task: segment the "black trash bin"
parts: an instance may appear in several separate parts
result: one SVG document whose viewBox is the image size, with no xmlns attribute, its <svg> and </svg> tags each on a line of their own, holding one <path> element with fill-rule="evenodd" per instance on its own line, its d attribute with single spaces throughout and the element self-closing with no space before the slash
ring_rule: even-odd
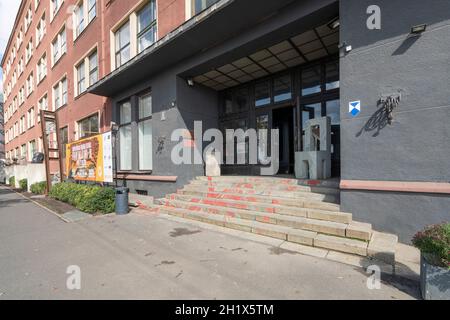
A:
<svg viewBox="0 0 450 320">
<path fill-rule="evenodd" d="M 125 187 L 118 187 L 117 189 L 116 187 L 115 206 L 116 207 L 115 211 L 117 215 L 123 215 L 128 214 L 129 210 L 128 204 L 129 202 L 129 189 Z"/>
</svg>

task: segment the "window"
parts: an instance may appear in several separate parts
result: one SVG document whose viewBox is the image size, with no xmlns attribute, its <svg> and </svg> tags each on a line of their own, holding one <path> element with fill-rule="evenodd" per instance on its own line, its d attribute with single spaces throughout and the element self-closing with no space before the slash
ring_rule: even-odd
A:
<svg viewBox="0 0 450 320">
<path fill-rule="evenodd" d="M 26 92 L 27 98 L 33 92 L 34 88 L 34 84 L 33 73 L 31 73 L 28 77 L 26 81 L 26 85 L 27 93 Z"/>
<path fill-rule="evenodd" d="M 61 58 L 64 53 L 66 53 L 67 48 L 66 43 L 66 33 L 65 26 L 58 34 L 55 38 L 52 43 L 53 64 L 53 65 Z"/>
<path fill-rule="evenodd" d="M 19 125 L 19 134 L 23 134 L 25 131 L 26 130 L 25 125 L 25 116 L 23 116 L 20 118 Z"/>
<path fill-rule="evenodd" d="M 27 116 L 27 127 L 28 129 L 33 127 L 35 124 L 35 115 L 34 108 L 32 108 L 28 111 Z"/>
<path fill-rule="evenodd" d="M 137 13 L 138 29 L 137 31 L 138 53 L 142 52 L 145 49 L 155 42 L 156 36 L 156 14 L 155 1 L 152 0 L 147 4 Z"/>
<path fill-rule="evenodd" d="M 33 156 L 36 151 L 36 142 L 37 141 L 33 140 L 29 142 L 29 161 L 32 161 Z"/>
<path fill-rule="evenodd" d="M 152 97 L 149 93 L 140 97 L 139 98 L 139 117 L 138 126 L 139 136 L 138 140 L 139 144 L 139 170 L 152 170 L 152 125 L 151 121 L 152 113 Z"/>
<path fill-rule="evenodd" d="M 32 11 L 31 4 L 24 19 L 25 21 L 25 32 L 27 32 L 32 21 Z"/>
<path fill-rule="evenodd" d="M 24 72 L 24 61 L 23 57 L 21 57 L 18 64 L 18 68 L 19 76 Z"/>
<path fill-rule="evenodd" d="M 96 16 L 96 0 L 88 0 L 88 23 L 90 23 Z"/>
<path fill-rule="evenodd" d="M 47 73 L 47 60 L 45 52 L 44 54 L 39 60 L 37 66 L 37 82 L 38 84 L 46 77 Z"/>
<path fill-rule="evenodd" d="M 20 157 L 22 158 L 26 158 L 27 156 L 27 151 L 26 144 L 22 144 L 24 145 L 21 145 L 20 153 Z"/>
<path fill-rule="evenodd" d="M 62 158 L 65 158 L 66 156 L 66 146 L 68 142 L 68 128 L 67 126 L 65 127 L 60 129 L 60 135 L 62 150 Z"/>
<path fill-rule="evenodd" d="M 77 68 L 77 94 L 81 94 L 82 93 L 86 90 L 85 79 L 85 66 L 84 59 L 83 61 Z"/>
<path fill-rule="evenodd" d="M 75 16 L 74 23 L 75 21 L 75 25 L 76 37 L 78 37 L 84 29 L 85 27 L 84 13 L 84 9 L 83 2 L 81 2 L 76 8 L 74 12 Z"/>
<path fill-rule="evenodd" d="M 122 65 L 127 62 L 130 58 L 130 23 L 128 22 L 118 30 L 115 35 L 115 63 L 116 69 Z"/>
<path fill-rule="evenodd" d="M 18 97 L 19 102 L 19 106 L 23 104 L 25 101 L 25 88 L 23 85 L 19 91 L 19 99 Z"/>
<path fill-rule="evenodd" d="M 97 51 L 96 51 L 89 56 L 89 86 L 94 84 L 98 79 L 98 58 Z"/>
<path fill-rule="evenodd" d="M 291 76 L 289 75 L 285 75 L 274 79 L 274 101 L 275 103 L 284 101 L 292 99 L 292 87 Z"/>
<path fill-rule="evenodd" d="M 38 8 L 40 3 L 40 0 L 35 0 L 35 12 Z"/>
<path fill-rule="evenodd" d="M 80 139 L 94 135 L 99 133 L 98 114 L 95 114 L 78 122 L 79 139 Z"/>
<path fill-rule="evenodd" d="M 95 50 L 87 56 L 76 66 L 75 75 L 76 91 L 76 95 L 80 95 L 82 93 L 86 91 L 86 88 L 98 81 L 98 58 L 97 51 Z"/>
<path fill-rule="evenodd" d="M 39 114 L 38 118 L 38 122 L 40 122 L 40 110 L 48 110 L 48 98 L 46 93 L 38 102 L 38 112 Z"/>
<path fill-rule="evenodd" d="M 330 117 L 331 119 L 331 125 L 340 125 L 340 101 L 338 100 L 331 100 L 326 102 L 326 115 Z"/>
<path fill-rule="evenodd" d="M 120 170 L 132 170 L 132 138 L 131 115 L 131 105 L 130 101 L 126 101 L 119 106 L 120 119 L 119 120 L 120 125 L 119 132 L 119 147 L 120 153 L 119 158 L 120 166 Z"/>
<path fill-rule="evenodd" d="M 53 106 L 54 106 L 53 110 L 55 110 L 67 104 L 67 80 L 64 76 L 64 78 L 56 84 L 53 88 Z"/>
<path fill-rule="evenodd" d="M 219 1 L 220 0 L 192 0 L 192 11 L 193 15 L 197 15 L 197 14 L 211 6 L 215 3 Z"/>
<path fill-rule="evenodd" d="M 262 82 L 255 85 L 255 107 L 259 107 L 267 105 L 271 103 L 270 92 L 270 86 L 268 81 L 264 81 L 266 82 Z"/>
<path fill-rule="evenodd" d="M 28 64 L 33 54 L 33 41 L 31 38 L 29 42 L 27 45 L 25 53 L 25 63 Z"/>
<path fill-rule="evenodd" d="M 304 96 L 320 93 L 322 91 L 320 81 L 321 83 L 321 69 L 320 65 L 318 66 L 312 67 L 307 69 L 303 69 L 301 77 L 302 81 L 302 86 L 301 95 Z"/>
<path fill-rule="evenodd" d="M 37 47 L 40 43 L 46 32 L 46 28 L 45 13 L 44 13 L 39 21 L 37 26 L 36 29 L 36 45 Z"/>
<path fill-rule="evenodd" d="M 326 91 L 336 89 L 340 87 L 339 76 L 339 64 L 338 60 L 333 62 L 327 63 L 325 67 L 326 81 Z"/>
<path fill-rule="evenodd" d="M 52 14 L 52 20 L 58 12 L 62 5 L 64 0 L 51 0 L 51 4 L 50 6 Z"/>
</svg>

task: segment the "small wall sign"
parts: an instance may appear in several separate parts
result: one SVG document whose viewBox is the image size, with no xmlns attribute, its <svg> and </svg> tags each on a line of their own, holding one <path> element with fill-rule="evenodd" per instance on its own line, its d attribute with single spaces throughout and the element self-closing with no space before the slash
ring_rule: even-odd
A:
<svg viewBox="0 0 450 320">
<path fill-rule="evenodd" d="M 349 113 L 354 117 L 355 117 L 360 113 L 361 109 L 361 101 L 352 101 L 354 102 L 349 102 Z"/>
</svg>

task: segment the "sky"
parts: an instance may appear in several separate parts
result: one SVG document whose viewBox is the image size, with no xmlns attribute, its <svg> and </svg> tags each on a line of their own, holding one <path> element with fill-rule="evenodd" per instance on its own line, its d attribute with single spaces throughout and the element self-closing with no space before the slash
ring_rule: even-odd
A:
<svg viewBox="0 0 450 320">
<path fill-rule="evenodd" d="M 13 27 L 14 21 L 21 2 L 21 0 L 0 0 L 0 62 L 3 57 L 4 51 L 7 45 L 11 31 Z M 1 67 L 0 69 L 0 92 L 4 92 L 3 91 L 2 83 L 3 85 L 2 76 L 3 78 Z"/>
</svg>

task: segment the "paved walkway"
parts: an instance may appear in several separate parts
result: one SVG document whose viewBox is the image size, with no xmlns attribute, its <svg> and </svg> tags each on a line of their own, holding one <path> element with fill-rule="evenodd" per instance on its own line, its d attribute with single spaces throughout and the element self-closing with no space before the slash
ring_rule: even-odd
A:
<svg viewBox="0 0 450 320">
<path fill-rule="evenodd" d="M 134 214 L 120 217 L 110 216 L 91 218 L 72 223 L 66 223 L 51 213 L 5 188 L 0 187 L 0 299 L 412 299 L 418 296 L 417 288 L 404 284 L 390 284 L 383 282 L 380 290 L 369 290 L 366 285 L 367 276 L 362 270 L 338 263 L 285 251 L 274 246 L 216 231 L 200 228 L 193 224 L 180 222 L 161 216 Z M 81 290 L 70 290 L 66 289 L 67 269 L 71 264 L 81 267 Z"/>
</svg>

